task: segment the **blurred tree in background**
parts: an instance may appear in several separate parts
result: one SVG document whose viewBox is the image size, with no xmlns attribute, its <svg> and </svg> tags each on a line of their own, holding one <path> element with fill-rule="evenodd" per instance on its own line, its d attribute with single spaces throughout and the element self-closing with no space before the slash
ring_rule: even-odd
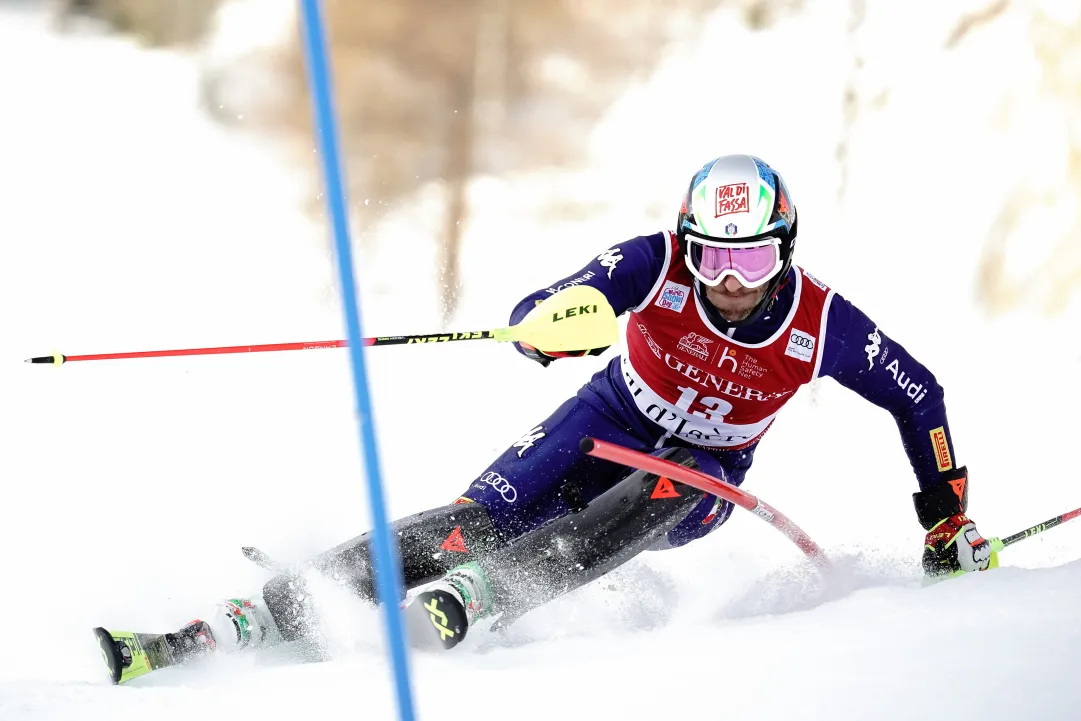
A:
<svg viewBox="0 0 1081 721">
<path fill-rule="evenodd" d="M 392 207 L 417 196 L 421 187 L 441 190 L 443 201 L 440 266 L 444 319 L 456 306 L 460 236 L 468 221 L 467 186 L 473 176 L 582 165 L 588 135 L 609 105 L 635 83 L 645 82 L 671 47 L 699 42 L 697 29 L 722 7 L 738 13 L 747 29 L 765 31 L 804 9 L 802 0 L 324 0 L 354 223 L 360 235 Z M 971 0 L 944 5 L 926 18 L 928 32 L 940 35 L 943 64 L 989 27 L 1028 27 L 1028 39 L 1039 70 L 1040 95 L 1065 126 L 1065 157 L 1036 157 L 1045 176 L 1065 174 L 1053 191 L 1033 186 L 1015 173 L 1003 181 L 1012 185 L 986 239 L 976 285 L 980 302 L 989 312 L 999 313 L 1029 302 L 1049 310 L 1063 307 L 1081 283 L 1081 23 L 1076 0 Z M 203 47 L 203 104 L 219 120 L 276 132 L 302 151 L 300 159 L 317 189 L 306 80 L 295 17 L 296 0 L 53 0 L 60 26 L 73 14 L 91 14 L 151 45 L 196 46 L 208 31 L 219 34 L 226 15 L 232 17 L 233 35 L 242 35 L 285 8 L 287 20 L 272 44 L 263 40 L 253 54 L 208 63 Z M 888 114 L 896 84 L 903 81 L 910 45 L 882 46 L 882 14 L 895 6 L 887 0 L 835 0 L 845 8 L 849 66 L 840 98 L 841 122 L 835 149 L 839 180 L 836 199 L 843 212 L 847 191 L 862 180 L 852 176 L 852 159 L 876 150 L 859 146 L 860 131 Z M 1018 243 L 1033 217 L 1063 216 L 1062 234 L 1038 266 L 1008 273 L 1007 246 Z M 1001 115 L 1008 120 L 1023 104 L 1006 78 L 1001 84 Z M 675 97 L 671 108 L 655 112 L 681 112 Z M 231 83 L 230 74 L 243 75 L 243 83 Z"/>
<path fill-rule="evenodd" d="M 695 28 L 722 4 L 738 9 L 749 28 L 764 29 L 803 5 L 799 0 L 323 0 L 354 223 L 361 232 L 393 205 L 411 196 L 428 183 L 439 180 L 444 196 L 440 267 L 444 319 L 451 317 L 458 301 L 460 235 L 468 217 L 466 189 L 471 176 L 580 164 L 588 134 L 603 112 L 635 81 L 644 81 L 671 44 L 696 37 Z M 88 10 L 114 26 L 156 45 L 191 44 L 207 29 L 221 0 L 59 0 L 62 19 L 76 9 Z M 260 109 L 228 107 L 213 69 L 204 80 L 204 105 L 225 122 L 238 116 L 304 139 L 304 163 L 310 163 L 311 114 L 299 34 L 295 26 L 288 42 L 269 58 L 283 87 L 282 97 Z M 273 10 L 269 1 L 233 0 L 222 7 L 248 5 L 248 22 Z"/>
<path fill-rule="evenodd" d="M 428 181 L 441 180 L 445 205 L 440 266 L 444 319 L 454 312 L 457 297 L 459 237 L 467 216 L 466 191 L 469 178 L 480 173 L 497 174 L 543 166 L 574 164 L 582 153 L 589 130 L 604 111 L 634 79 L 642 79 L 690 20 L 719 4 L 717 0 L 391 0 L 328 0 L 325 6 L 332 53 L 338 106 L 355 214 L 362 229 L 389 205 L 412 194 Z M 285 117 L 294 128 L 310 134 L 310 116 L 299 46 L 294 46 L 287 59 L 296 91 Z M 379 203 L 366 208 L 359 202 L 365 198 L 377 198 Z"/>
<path fill-rule="evenodd" d="M 54 11 L 57 24 L 61 29 L 65 28 L 74 15 L 82 14 L 96 17 L 105 21 L 120 32 L 128 32 L 138 36 L 151 45 L 173 45 L 190 44 L 199 40 L 208 29 L 213 14 L 222 0 L 57 0 L 54 4 Z"/>
<path fill-rule="evenodd" d="M 999 314 L 1028 302 L 1036 303 L 1045 313 L 1056 314 L 1064 311 L 1072 295 L 1081 289 L 1081 13 L 1066 24 L 1036 8 L 1032 13 L 1029 34 L 1041 72 L 1040 92 L 1046 97 L 1054 99 L 1065 121 L 1066 139 L 1065 182 L 1050 191 L 1021 185 L 1009 194 L 993 225 L 982 254 L 977 289 L 979 300 L 990 313 Z M 1019 277 L 1011 277 L 1007 272 L 1008 241 L 1019 233 L 1027 214 L 1034 212 L 1052 213 L 1056 204 L 1070 208 L 1070 216 L 1059 230 L 1060 234 L 1039 263 Z M 990 21 L 1010 3 L 1001 0 L 993 7 L 998 13 L 982 16 Z M 1060 159 L 1054 158 L 1047 164 L 1054 165 Z"/>
<path fill-rule="evenodd" d="M 1007 26 L 1024 28 L 1039 71 L 1035 98 L 1025 96 L 1029 81 L 1003 77 L 998 81 L 998 110 L 993 118 L 973 117 L 972 123 L 996 125 L 1022 147 L 1031 145 L 1031 128 L 1017 117 L 1031 108 L 1036 100 L 1044 104 L 1037 112 L 1046 121 L 1060 121 L 1064 130 L 1063 156 L 1035 151 L 1027 153 L 1030 166 L 1004 169 L 1001 181 L 1008 190 L 985 237 L 976 278 L 977 301 L 993 316 L 1031 304 L 1047 314 L 1062 313 L 1081 286 L 1081 3 L 1076 0 L 984 0 L 947 8 L 927 18 L 932 33 L 941 32 L 943 54 L 938 63 L 960 62 L 950 54 L 959 53 L 981 33 Z M 838 201 L 844 204 L 847 192 L 860 178 L 851 178 L 850 162 L 859 148 L 855 147 L 859 124 L 886 110 L 889 105 L 894 84 L 902 81 L 905 63 L 889 62 L 889 50 L 876 45 L 876 29 L 868 29 L 869 17 L 887 7 L 877 0 L 849 0 L 847 29 L 850 66 L 842 100 L 842 126 L 835 152 L 839 170 Z M 1034 219 L 1053 219 L 1046 237 L 1032 238 Z M 1024 57 L 1017 47 L 1007 47 L 1011 57 Z M 1034 183 L 1032 169 L 1037 168 L 1040 182 Z"/>
</svg>

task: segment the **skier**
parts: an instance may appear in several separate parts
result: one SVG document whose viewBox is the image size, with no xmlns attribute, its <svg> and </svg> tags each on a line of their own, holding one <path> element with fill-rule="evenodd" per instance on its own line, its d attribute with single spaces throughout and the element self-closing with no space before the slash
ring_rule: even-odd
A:
<svg viewBox="0 0 1081 721">
<path fill-rule="evenodd" d="M 658 494 L 658 477 L 583 454 L 578 443 L 588 436 L 668 458 L 738 486 L 743 482 L 759 443 L 777 414 L 800 386 L 827 375 L 893 415 L 920 489 L 912 495 L 918 522 L 927 530 L 921 565 L 929 576 L 953 575 L 995 567 L 997 558 L 967 515 L 967 469 L 957 463 L 941 389 L 934 376 L 854 305 L 792 261 L 798 225 L 796 208 L 782 176 L 758 157 L 731 154 L 708 162 L 691 178 L 674 230 L 637 237 L 606 249 L 577 272 L 524 298 L 511 312 L 511 324 L 528 319 L 536 304 L 570 286 L 589 285 L 603 293 L 617 315 L 629 312 L 624 352 L 481 472 L 455 502 L 394 522 L 407 590 L 431 583 L 405 611 L 412 643 L 453 648 L 477 620 L 490 616 L 505 624 L 550 599 L 597 578 L 642 551 L 678 547 L 714 531 L 730 517 L 732 504 L 674 481 Z M 196 623 L 180 633 L 184 639 L 233 645 L 306 636 L 317 623 L 302 579 L 284 572 L 267 583 L 260 598 L 230 601 L 218 623 Z M 309 566 L 346 584 L 365 599 L 375 598 L 367 533 L 309 560 Z M 607 348 L 584 348 L 570 354 L 517 344 L 519 352 L 543 366 L 563 357 L 597 355 Z"/>
</svg>

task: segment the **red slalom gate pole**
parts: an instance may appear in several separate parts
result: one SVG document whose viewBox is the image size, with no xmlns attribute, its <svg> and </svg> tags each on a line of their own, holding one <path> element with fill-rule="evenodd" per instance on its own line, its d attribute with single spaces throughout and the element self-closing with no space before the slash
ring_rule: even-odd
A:
<svg viewBox="0 0 1081 721">
<path fill-rule="evenodd" d="M 755 496 L 737 487 L 685 466 L 618 445 L 589 437 L 584 437 L 580 443 L 581 451 L 589 455 L 669 478 L 717 496 L 751 512 L 771 525 L 791 540 L 819 569 L 826 570 L 831 565 L 824 551 L 801 529 L 783 514 Z"/>
</svg>

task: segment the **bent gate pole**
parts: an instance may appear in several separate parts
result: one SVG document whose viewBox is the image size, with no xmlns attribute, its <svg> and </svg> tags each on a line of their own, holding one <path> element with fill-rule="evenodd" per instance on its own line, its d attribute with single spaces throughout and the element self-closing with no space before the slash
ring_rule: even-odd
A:
<svg viewBox="0 0 1081 721">
<path fill-rule="evenodd" d="M 669 478 L 707 493 L 717 496 L 751 512 L 768 523 L 789 538 L 821 570 L 828 569 L 831 565 L 824 551 L 801 529 L 783 514 L 755 496 L 737 487 L 719 480 L 701 472 L 664 459 L 611 443 L 585 436 L 580 443 L 580 448 L 583 453 Z"/>
</svg>

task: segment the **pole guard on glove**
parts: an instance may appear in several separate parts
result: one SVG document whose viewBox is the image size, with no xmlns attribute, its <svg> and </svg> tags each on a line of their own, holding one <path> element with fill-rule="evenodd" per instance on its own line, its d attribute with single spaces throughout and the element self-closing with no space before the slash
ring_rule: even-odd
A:
<svg viewBox="0 0 1081 721">
<path fill-rule="evenodd" d="M 567 288 L 537 303 L 519 324 L 510 328 L 519 330 L 513 338 L 526 356 L 545 367 L 555 359 L 570 357 L 598 356 L 607 350 L 618 339 L 618 329 L 614 312 L 603 293 L 590 286 L 581 285 Z"/>
</svg>

